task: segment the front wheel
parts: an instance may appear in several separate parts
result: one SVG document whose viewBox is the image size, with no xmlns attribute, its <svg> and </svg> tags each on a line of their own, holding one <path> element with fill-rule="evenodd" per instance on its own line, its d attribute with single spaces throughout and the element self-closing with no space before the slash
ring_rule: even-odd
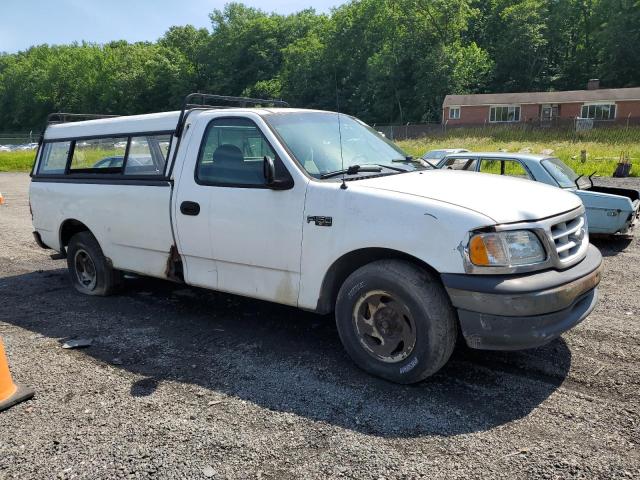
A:
<svg viewBox="0 0 640 480">
<path fill-rule="evenodd" d="M 119 283 L 119 272 L 113 269 L 107 260 L 94 236 L 87 230 L 74 235 L 70 240 L 67 250 L 67 263 L 72 282 L 75 288 L 80 292 L 87 295 L 104 296 L 109 295 Z"/>
<path fill-rule="evenodd" d="M 358 269 L 346 279 L 339 292 L 336 304 L 336 319 L 339 335 L 345 348 L 355 363 L 367 372 L 394 382 L 406 384 L 418 382 L 435 373 L 447 362 L 455 346 L 457 331 L 457 324 L 455 312 L 442 285 L 435 275 L 409 262 L 401 260 L 382 260 L 373 262 Z"/>
</svg>

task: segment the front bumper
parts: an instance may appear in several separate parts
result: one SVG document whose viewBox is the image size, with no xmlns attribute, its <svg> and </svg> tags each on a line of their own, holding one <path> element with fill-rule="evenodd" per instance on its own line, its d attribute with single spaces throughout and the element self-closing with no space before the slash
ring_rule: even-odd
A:
<svg viewBox="0 0 640 480">
<path fill-rule="evenodd" d="M 467 344 L 472 348 L 492 350 L 515 350 L 540 346 L 552 340 L 579 323 L 592 311 L 597 302 L 597 288 L 602 274 L 602 256 L 595 246 L 589 245 L 586 257 L 579 263 L 563 271 L 551 270 L 519 275 L 485 275 L 443 274 L 442 279 L 452 303 L 457 310 L 462 332 Z"/>
</svg>

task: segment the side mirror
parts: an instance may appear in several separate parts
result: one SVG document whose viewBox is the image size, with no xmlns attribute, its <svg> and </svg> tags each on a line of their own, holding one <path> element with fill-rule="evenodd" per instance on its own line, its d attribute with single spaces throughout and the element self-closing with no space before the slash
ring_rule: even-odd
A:
<svg viewBox="0 0 640 480">
<path fill-rule="evenodd" d="M 268 187 L 274 190 L 286 190 L 292 188 L 294 184 L 293 180 L 288 174 L 286 178 L 280 179 L 276 178 L 276 171 L 274 159 L 268 156 L 264 156 L 263 163 L 263 173 L 266 183 Z"/>
<path fill-rule="evenodd" d="M 264 155 L 263 164 L 263 172 L 265 180 L 267 185 L 272 185 L 275 179 L 275 165 L 274 160 L 270 157 Z"/>
</svg>

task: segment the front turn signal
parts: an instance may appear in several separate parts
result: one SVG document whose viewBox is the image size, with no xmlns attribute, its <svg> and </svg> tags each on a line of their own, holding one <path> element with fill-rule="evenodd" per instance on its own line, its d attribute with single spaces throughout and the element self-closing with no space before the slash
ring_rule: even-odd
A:
<svg viewBox="0 0 640 480">
<path fill-rule="evenodd" d="M 469 249 L 469 253 L 471 262 L 476 265 L 482 266 L 490 264 L 486 246 L 483 239 L 482 235 L 477 235 L 472 238 L 470 242 Z"/>
</svg>

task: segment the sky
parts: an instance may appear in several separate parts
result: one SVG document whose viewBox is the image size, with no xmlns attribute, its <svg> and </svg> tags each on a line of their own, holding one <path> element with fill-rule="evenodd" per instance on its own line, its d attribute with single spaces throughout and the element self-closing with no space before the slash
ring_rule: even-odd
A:
<svg viewBox="0 0 640 480">
<path fill-rule="evenodd" d="M 209 13 L 215 9 L 222 9 L 229 0 L 0 0 L 0 52 L 16 52 L 38 44 L 61 44 L 84 41 L 102 43 L 113 40 L 144 41 L 156 41 L 171 25 L 191 25 L 210 28 Z M 285 14 L 311 7 L 320 12 L 329 12 L 332 7 L 342 4 L 346 0 L 241 0 L 244 4 L 265 10 Z"/>
</svg>

